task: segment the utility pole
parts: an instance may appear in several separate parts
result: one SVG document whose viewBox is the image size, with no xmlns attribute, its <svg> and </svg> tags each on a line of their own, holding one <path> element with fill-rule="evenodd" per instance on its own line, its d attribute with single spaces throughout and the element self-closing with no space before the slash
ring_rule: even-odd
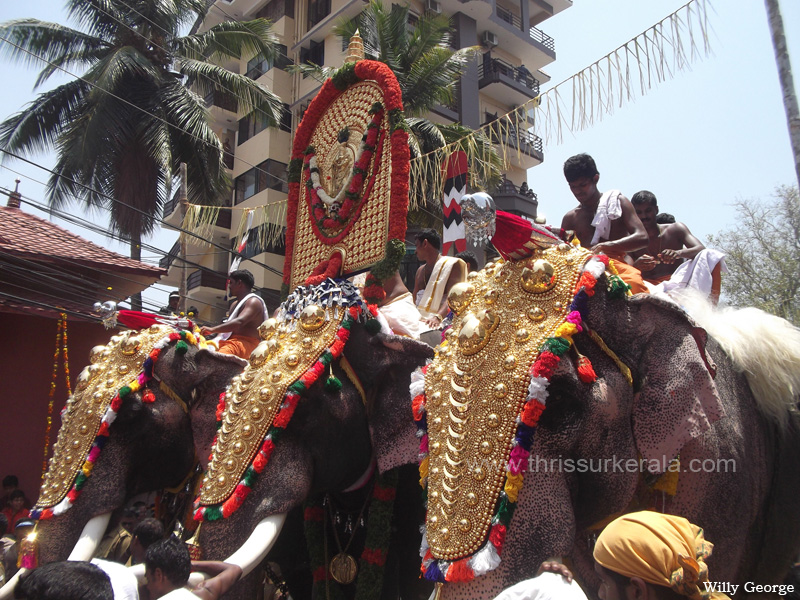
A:
<svg viewBox="0 0 800 600">
<path fill-rule="evenodd" d="M 798 185 L 800 187 L 800 113 L 796 96 L 784 28 L 778 0 L 765 0 L 769 26 L 772 39 L 787 120 Z"/>
<path fill-rule="evenodd" d="M 186 250 L 186 239 L 182 231 L 179 235 L 179 256 L 181 263 L 181 273 L 179 285 L 179 292 L 180 296 L 179 307 L 179 312 L 186 313 L 187 275 Z M 182 162 L 180 165 L 180 185 L 179 198 L 181 222 L 182 227 L 186 215 L 188 203 L 187 199 L 188 193 L 187 164 Z"/>
</svg>

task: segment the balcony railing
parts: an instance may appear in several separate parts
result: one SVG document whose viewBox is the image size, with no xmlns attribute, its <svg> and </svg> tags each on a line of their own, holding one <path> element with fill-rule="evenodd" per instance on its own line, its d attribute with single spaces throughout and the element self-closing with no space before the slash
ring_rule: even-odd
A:
<svg viewBox="0 0 800 600">
<path fill-rule="evenodd" d="M 478 76 L 479 80 L 491 75 L 503 75 L 514 80 L 528 88 L 532 93 L 532 97 L 539 95 L 540 84 L 538 80 L 532 76 L 525 66 L 516 67 L 507 62 L 497 58 L 491 58 L 487 53 L 479 67 L 479 72 Z"/>
<path fill-rule="evenodd" d="M 514 127 L 502 127 L 497 123 L 493 123 L 490 127 L 490 135 L 493 143 L 498 143 L 502 140 L 506 145 L 517 149 L 524 154 L 537 158 L 540 160 L 543 158 L 543 143 L 540 137 L 526 130 L 519 130 Z"/>
<path fill-rule="evenodd" d="M 187 290 L 191 290 L 200 287 L 207 287 L 220 290 L 226 290 L 227 276 L 223 273 L 219 273 L 202 270 L 196 270 L 187 277 Z"/>
<path fill-rule="evenodd" d="M 523 183 L 523 185 L 518 187 L 512 182 L 504 177 L 502 181 L 497 186 L 495 190 L 495 195 L 501 196 L 508 195 L 517 195 L 538 202 L 537 194 L 527 186 L 527 183 Z"/>
<path fill-rule="evenodd" d="M 178 207 L 180 200 L 180 190 L 176 190 L 171 199 L 163 206 L 163 219 L 167 219 L 174 211 Z M 218 227 L 229 229 L 231 226 L 231 210 L 228 208 L 222 208 L 216 220 L 215 225 Z"/>
<path fill-rule="evenodd" d="M 171 199 L 166 202 L 163 207 L 163 219 L 167 219 L 175 210 L 179 203 L 180 189 L 176 190 Z"/>
<path fill-rule="evenodd" d="M 159 260 L 159 267 L 163 269 L 169 269 L 171 265 L 178 256 L 180 249 L 180 242 L 176 241 L 168 253 L 164 257 Z"/>
<path fill-rule="evenodd" d="M 497 4 L 496 9 L 497 17 L 509 24 L 517 30 L 524 31 L 523 25 L 520 17 L 508 10 L 498 5 Z M 529 35 L 532 40 L 542 45 L 553 52 L 555 51 L 553 38 L 535 27 L 529 27 Z"/>
<path fill-rule="evenodd" d="M 225 110 L 233 112 L 238 112 L 238 102 L 235 96 L 229 93 L 214 90 L 205 96 L 204 100 L 207 107 L 216 106 Z"/>
</svg>

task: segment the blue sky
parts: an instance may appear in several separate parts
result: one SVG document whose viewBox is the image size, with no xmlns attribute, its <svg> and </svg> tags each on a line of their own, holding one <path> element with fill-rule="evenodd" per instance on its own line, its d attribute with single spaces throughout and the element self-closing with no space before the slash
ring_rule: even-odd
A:
<svg viewBox="0 0 800 600">
<path fill-rule="evenodd" d="M 576 204 L 564 181 L 561 169 L 564 159 L 581 151 L 594 155 L 601 175 L 600 189 L 619 188 L 628 196 L 644 188 L 657 194 L 661 209 L 674 214 L 702 239 L 733 223 L 736 215 L 730 205 L 736 198 L 767 198 L 777 185 L 796 183 L 783 106 L 763 0 L 716 0 L 710 13 L 712 55 L 625 106 L 584 132 L 566 136 L 562 144 L 545 146 L 545 163 L 529 171 L 529 183 L 539 196 L 539 209 L 551 223 L 560 223 L 562 215 Z M 554 84 L 574 74 L 682 6 L 685 2 L 674 0 L 575 0 L 574 6 L 539 26 L 556 40 L 557 61 L 546 69 Z M 0 73 L 7 89 L 0 97 L 0 118 L 6 118 L 35 96 L 32 89 L 36 71 L 0 62 Z M 0 3 L 0 20 L 27 17 L 64 21 L 61 0 L 30 0 Z M 783 18 L 795 73 L 800 71 L 800 2 L 781 0 Z M 3 164 L 26 175 L 20 189 L 25 196 L 43 199 L 43 186 L 27 178 L 45 181 L 48 174 L 18 162 Z M 125 254 L 128 249 L 78 228 L 77 233 Z M 167 251 L 174 241 L 174 234 L 162 233 L 148 242 Z M 12 187 L 15 174 L 2 167 L 0 179 L 1 187 Z M 166 303 L 166 291 L 151 294 L 157 301 Z M 72 210 L 81 214 L 82 209 L 76 205 Z M 48 157 L 33 157 L 45 163 Z M 104 215 L 93 216 L 100 223 Z"/>
</svg>

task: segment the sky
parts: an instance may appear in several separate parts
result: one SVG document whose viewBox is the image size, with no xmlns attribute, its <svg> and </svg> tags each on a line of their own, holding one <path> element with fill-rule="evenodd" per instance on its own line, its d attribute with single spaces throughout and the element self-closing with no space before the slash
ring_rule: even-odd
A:
<svg viewBox="0 0 800 600">
<path fill-rule="evenodd" d="M 763 0 L 714 0 L 709 16 L 712 31 L 710 41 L 713 54 L 693 63 L 690 71 L 680 72 L 585 131 L 565 135 L 562 143 L 545 145 L 545 162 L 528 172 L 529 185 L 539 196 L 539 211 L 552 223 L 560 223 L 561 216 L 576 204 L 564 180 L 561 168 L 565 159 L 582 151 L 593 155 L 601 173 L 599 189 L 618 188 L 629 197 L 636 191 L 647 188 L 658 196 L 660 208 L 686 223 L 701 240 L 735 223 L 736 214 L 731 205 L 737 199 L 768 198 L 776 186 L 796 184 L 794 169 L 778 78 Z M 555 39 L 557 60 L 545 68 L 552 82 L 542 86 L 543 91 L 576 73 L 681 7 L 686 2 L 678 0 L 574 0 L 574 5 L 538 26 Z M 0 96 L 0 120 L 8 117 L 36 96 L 32 88 L 39 68 L 24 68 L 0 59 L 0 75 L 6 88 Z M 62 0 L 29 0 L 0 3 L 0 21 L 26 17 L 65 22 Z M 45 172 L 22 163 L 4 160 L 0 172 L 0 187 L 12 189 L 18 174 L 9 170 L 22 172 L 20 190 L 23 196 L 43 200 Z M 792 64 L 800 72 L 800 1 L 780 0 Z M 85 237 L 126 255 L 127 247 L 70 224 L 59 223 Z M 175 240 L 175 232 L 160 232 L 147 242 L 167 252 Z M 155 304 L 165 305 L 169 288 L 158 285 L 144 296 Z M 32 160 L 52 166 L 52 156 L 32 156 Z M 49 88 L 70 78 L 64 74 L 47 84 Z M 144 259 L 156 263 L 159 256 L 144 250 Z M 94 214 L 89 217 L 105 225 L 104 214 Z M 81 205 L 73 205 L 71 211 L 85 217 Z M 23 210 L 37 212 L 26 204 Z"/>
</svg>

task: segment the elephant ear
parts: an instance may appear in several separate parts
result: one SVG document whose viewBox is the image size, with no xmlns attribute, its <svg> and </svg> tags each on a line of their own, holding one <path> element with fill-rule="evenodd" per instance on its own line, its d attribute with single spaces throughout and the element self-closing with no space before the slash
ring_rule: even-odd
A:
<svg viewBox="0 0 800 600">
<path fill-rule="evenodd" d="M 638 363 L 635 367 L 643 383 L 634 400 L 633 413 L 633 432 L 637 447 L 642 457 L 647 460 L 648 471 L 661 473 L 686 443 L 708 431 L 713 423 L 724 416 L 724 410 L 714 381 L 715 367 L 705 351 L 706 333 L 694 324 L 680 307 L 665 300 L 641 294 L 627 300 L 631 310 L 631 339 L 640 340 Z"/>
</svg>

